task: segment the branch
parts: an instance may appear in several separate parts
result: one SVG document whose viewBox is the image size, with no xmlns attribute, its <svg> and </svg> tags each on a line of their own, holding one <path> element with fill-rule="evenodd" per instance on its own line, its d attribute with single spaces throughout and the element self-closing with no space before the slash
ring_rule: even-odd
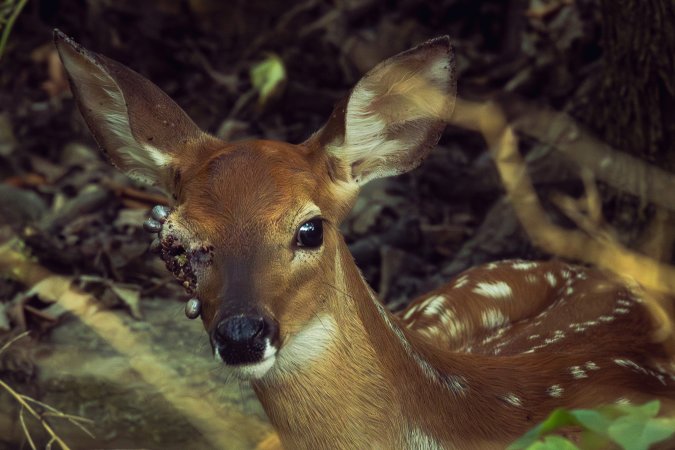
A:
<svg viewBox="0 0 675 450">
<path fill-rule="evenodd" d="M 514 129 L 523 134 L 550 145 L 581 167 L 589 169 L 598 179 L 617 189 L 648 200 L 657 205 L 675 212 L 675 175 L 640 159 L 613 148 L 593 136 L 567 114 L 542 107 L 533 107 L 515 99 L 510 99 L 504 103 L 509 117 Z"/>
<path fill-rule="evenodd" d="M 658 262 L 625 247 L 613 237 L 613 233 L 599 230 L 593 219 L 584 216 L 582 221 L 578 209 L 572 208 L 567 201 L 568 212 L 574 212 L 578 223 L 583 225 L 583 230 L 570 230 L 554 225 L 544 211 L 534 190 L 523 159 L 518 150 L 518 142 L 515 134 L 500 108 L 493 103 L 475 103 L 458 99 L 453 113 L 449 119 L 450 123 L 469 129 L 481 132 L 487 142 L 509 198 L 519 219 L 533 243 L 551 254 L 588 263 L 607 270 L 633 282 L 630 288 L 641 290 L 635 282 L 647 289 L 658 293 L 675 295 L 675 268 Z M 656 330 L 651 334 L 655 341 L 662 341 L 672 335 L 672 324 L 658 296 L 641 291 L 648 309 L 652 313 Z M 589 210 L 598 209 L 596 194 L 591 194 L 588 198 Z M 592 213 L 596 221 L 598 213 Z"/>
</svg>

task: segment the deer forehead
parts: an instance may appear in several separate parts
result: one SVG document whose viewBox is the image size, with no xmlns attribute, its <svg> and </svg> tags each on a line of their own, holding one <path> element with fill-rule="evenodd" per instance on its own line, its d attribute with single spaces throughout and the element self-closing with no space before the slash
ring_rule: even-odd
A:
<svg viewBox="0 0 675 450">
<path fill-rule="evenodd" d="M 177 226 L 182 227 L 185 235 L 206 236 L 211 240 L 239 239 L 248 235 L 258 234 L 262 237 L 284 233 L 293 232 L 298 220 L 302 220 L 306 214 L 321 214 L 321 180 L 312 166 L 312 161 L 303 147 L 280 142 L 260 141 L 251 141 L 224 147 L 193 166 L 178 170 L 180 174 L 178 207 L 175 215 Z"/>
</svg>

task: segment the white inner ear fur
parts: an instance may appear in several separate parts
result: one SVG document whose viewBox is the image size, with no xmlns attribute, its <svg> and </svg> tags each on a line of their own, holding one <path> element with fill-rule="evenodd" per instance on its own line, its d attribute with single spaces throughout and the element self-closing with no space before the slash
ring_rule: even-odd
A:
<svg viewBox="0 0 675 450">
<path fill-rule="evenodd" d="M 429 124 L 434 120 L 445 120 L 450 100 L 447 88 L 451 75 L 447 55 L 443 53 L 421 65 L 416 60 L 409 64 L 414 67 L 406 67 L 406 61 L 385 62 L 364 77 L 354 88 L 347 105 L 345 116 L 345 135 L 342 143 L 328 147 L 329 152 L 352 166 L 355 183 L 362 184 L 371 179 L 393 175 L 412 169 L 406 164 L 397 162 L 415 160 L 414 154 L 424 142 L 428 129 L 417 120 L 427 119 Z"/>
<path fill-rule="evenodd" d="M 118 86 L 110 76 L 101 68 L 90 62 L 83 64 L 64 56 L 63 61 L 67 70 L 77 85 L 80 93 L 80 100 L 85 108 L 89 109 L 99 129 L 99 134 L 104 135 L 106 150 L 119 160 L 121 167 L 130 176 L 145 183 L 154 184 L 158 182 L 158 170 L 171 162 L 171 157 L 154 147 L 139 143 L 134 137 L 131 131 L 128 112 L 124 97 Z"/>
</svg>

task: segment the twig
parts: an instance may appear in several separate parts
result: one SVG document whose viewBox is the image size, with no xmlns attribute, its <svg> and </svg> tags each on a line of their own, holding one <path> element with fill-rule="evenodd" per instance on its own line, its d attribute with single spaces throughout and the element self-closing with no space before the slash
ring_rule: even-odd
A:
<svg viewBox="0 0 675 450">
<path fill-rule="evenodd" d="M 585 195 L 583 198 L 585 204 L 585 208 L 593 223 L 599 226 L 603 223 L 602 204 L 602 200 L 596 185 L 593 173 L 588 168 L 582 167 L 580 171 L 581 178 L 585 188 Z"/>
<path fill-rule="evenodd" d="M 19 418 L 22 429 L 27 440 L 30 446 L 33 450 L 37 450 L 36 446 L 32 438 L 27 426 L 25 422 L 24 412 L 24 408 L 22 407 L 19 412 Z"/>
<path fill-rule="evenodd" d="M 238 81 L 237 76 L 232 74 L 224 74 L 220 72 L 213 67 L 208 59 L 199 49 L 195 44 L 192 48 L 194 54 L 205 71 L 215 82 L 225 87 L 230 94 L 235 93 L 237 89 Z"/>
<path fill-rule="evenodd" d="M 54 431 L 46 420 L 45 420 L 31 407 L 29 403 L 25 401 L 24 396 L 17 392 L 6 383 L 0 379 L 0 387 L 4 388 L 20 405 L 39 421 L 45 430 L 47 431 L 51 438 L 50 442 L 54 441 L 60 445 L 62 449 L 69 450 L 70 448 Z M 27 437 L 31 443 L 32 441 L 28 434 Z"/>
<path fill-rule="evenodd" d="M 23 395 L 23 398 L 28 402 L 34 403 L 48 410 L 49 411 L 43 414 L 44 417 L 50 416 L 59 418 L 67 420 L 72 424 L 79 428 L 93 439 L 95 439 L 95 435 L 88 429 L 79 422 L 86 422 L 92 424 L 96 423 L 93 420 L 83 417 L 64 413 L 49 405 L 45 403 L 30 397 Z"/>
<path fill-rule="evenodd" d="M 1 61 L 5 48 L 5 47 L 14 24 L 20 13 L 26 4 L 28 0 L 20 0 L 9 17 L 5 25 L 0 38 L 0 59 Z"/>
<path fill-rule="evenodd" d="M 25 421 L 24 411 L 27 411 L 39 421 L 51 437 L 50 442 L 57 442 L 64 450 L 70 448 L 56 434 L 43 417 L 50 415 L 68 420 L 93 438 L 95 436 L 78 421 L 81 421 L 93 423 L 93 421 L 82 417 L 66 414 L 47 404 L 17 392 L 6 383 L 0 379 L 0 387 L 4 388 L 21 406 L 19 413 L 19 420 L 23 431 L 30 446 L 33 450 L 37 449 Z M 7 350 L 11 345 L 29 334 L 27 331 L 16 336 L 3 345 L 0 349 L 0 354 Z M 43 415 L 38 414 L 29 404 L 34 403 L 45 408 L 50 412 Z"/>
<path fill-rule="evenodd" d="M 29 331 L 25 331 L 14 337 L 4 344 L 0 350 L 0 354 L 4 353 L 3 352 L 17 341 L 27 336 L 30 332 Z"/>
</svg>

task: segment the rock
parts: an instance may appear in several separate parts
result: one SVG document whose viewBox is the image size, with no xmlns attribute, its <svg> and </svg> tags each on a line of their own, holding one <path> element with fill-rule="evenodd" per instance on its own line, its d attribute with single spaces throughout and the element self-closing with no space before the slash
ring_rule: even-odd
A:
<svg viewBox="0 0 675 450">
<path fill-rule="evenodd" d="M 143 299 L 145 321 L 136 321 L 120 310 L 113 313 L 124 325 L 123 329 L 145 344 L 129 349 L 127 354 L 120 354 L 83 322 L 72 316 L 54 329 L 46 342 L 36 344 L 33 355 L 37 370 L 36 378 L 26 385 L 8 380 L 15 390 L 33 397 L 65 413 L 82 416 L 94 421 L 88 428 L 96 435 L 94 440 L 64 419 L 50 418 L 50 423 L 61 438 L 73 449 L 85 448 L 240 449 L 253 448 L 270 430 L 261 407 L 248 385 L 234 381 L 228 382 L 221 365 L 212 358 L 206 334 L 201 323 L 184 319 L 183 304 L 169 301 Z M 15 400 L 0 389 L 0 448 L 19 448 L 25 441 L 19 420 L 19 408 Z M 30 417 L 27 423 L 39 449 L 47 443 L 46 436 L 39 424 Z M 151 383 L 134 368 L 142 367 L 152 361 L 162 362 L 154 371 Z M 213 411 L 212 417 L 206 417 L 205 411 Z"/>
</svg>

